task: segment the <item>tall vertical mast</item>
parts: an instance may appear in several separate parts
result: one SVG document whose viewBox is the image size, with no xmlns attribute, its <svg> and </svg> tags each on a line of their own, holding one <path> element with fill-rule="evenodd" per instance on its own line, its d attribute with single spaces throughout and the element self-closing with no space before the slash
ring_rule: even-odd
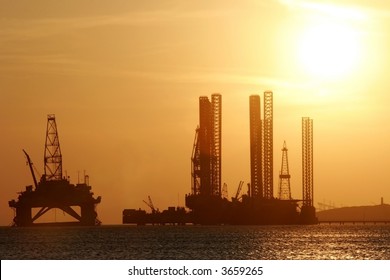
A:
<svg viewBox="0 0 390 280">
<path fill-rule="evenodd" d="M 57 128 L 55 119 L 55 115 L 48 115 L 47 127 L 46 134 L 45 151 L 44 156 L 44 162 L 45 178 L 47 181 L 60 180 L 62 179 L 62 158 Z"/>
<path fill-rule="evenodd" d="M 221 143 L 222 137 L 221 131 L 222 125 L 222 98 L 221 94 L 212 94 L 211 98 L 212 108 L 212 130 L 213 128 L 212 145 L 212 189 L 213 195 L 222 196 L 221 175 L 221 157 L 222 153 L 221 149 L 222 149 Z"/>
<path fill-rule="evenodd" d="M 273 198 L 273 95 L 272 91 L 265 91 L 264 94 L 264 137 L 264 182 L 264 198 L 269 199 Z"/>
<path fill-rule="evenodd" d="M 308 117 L 303 117 L 302 120 L 302 172 L 303 194 L 303 206 L 313 206 L 313 120 Z"/>
<path fill-rule="evenodd" d="M 262 130 L 261 123 L 260 100 L 260 96 L 256 95 L 252 95 L 250 98 L 250 150 L 251 172 L 251 188 L 250 192 L 252 197 L 263 197 L 263 179 L 262 172 L 263 174 L 262 165 Z"/>
<path fill-rule="evenodd" d="M 193 194 L 198 194 L 208 196 L 222 196 L 221 171 L 221 161 L 222 147 L 221 142 L 222 138 L 222 134 L 221 130 L 222 126 L 222 98 L 220 94 L 213 94 L 211 97 L 211 103 L 208 97 L 202 95 L 199 99 L 199 126 L 196 133 L 192 157 L 192 175 L 193 179 L 192 184 L 192 190 Z"/>
<path fill-rule="evenodd" d="M 288 158 L 286 142 L 284 141 L 282 152 L 282 159 L 281 170 L 279 176 L 279 199 L 282 200 L 291 200 L 290 176 L 289 171 Z"/>
<path fill-rule="evenodd" d="M 200 195 L 211 195 L 212 191 L 211 184 L 212 180 L 211 176 L 212 176 L 211 168 L 212 164 L 212 134 L 213 136 L 211 113 L 211 104 L 207 96 L 201 96 L 199 99 L 199 128 L 198 135 L 199 151 L 200 173 L 199 171 L 200 179 Z"/>
</svg>

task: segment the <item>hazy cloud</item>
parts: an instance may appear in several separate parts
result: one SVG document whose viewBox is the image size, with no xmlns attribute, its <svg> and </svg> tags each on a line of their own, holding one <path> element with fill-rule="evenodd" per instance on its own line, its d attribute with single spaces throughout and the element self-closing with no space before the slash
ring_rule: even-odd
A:
<svg viewBox="0 0 390 280">
<path fill-rule="evenodd" d="M 36 38 L 47 37 L 63 33 L 70 30 L 83 29 L 105 26 L 125 25 L 134 26 L 143 26 L 177 22 L 178 21 L 198 19 L 223 16 L 229 14 L 229 10 L 215 10 L 205 11 L 201 10 L 195 11 L 161 10 L 157 11 L 141 11 L 129 12 L 121 14 L 117 14 L 100 16 L 90 16 L 70 18 L 52 18 L 30 19 L 2 19 L 0 33 L 0 42 L 19 40 L 27 40 Z"/>
<path fill-rule="evenodd" d="M 386 7 L 387 8 L 382 7 L 380 3 L 376 3 L 364 1 L 358 1 L 353 4 L 346 4 L 341 1 L 330 2 L 318 1 L 296 0 L 279 0 L 280 3 L 294 9 L 301 9 L 307 11 L 315 12 L 321 15 L 329 17 L 336 19 L 349 20 L 366 20 L 370 18 L 381 17 L 390 17 L 390 10 Z"/>
</svg>

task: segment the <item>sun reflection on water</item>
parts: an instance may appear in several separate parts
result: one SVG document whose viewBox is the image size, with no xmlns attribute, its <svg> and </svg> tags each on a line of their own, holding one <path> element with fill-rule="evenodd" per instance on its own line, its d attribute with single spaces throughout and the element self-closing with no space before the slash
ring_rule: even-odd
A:
<svg viewBox="0 0 390 280">
<path fill-rule="evenodd" d="M 86 228 L 0 228 L 0 249 L 1 259 L 191 259 L 259 259 L 282 260 L 341 260 L 390 259 L 390 225 L 315 225 L 311 226 L 186 226 L 182 227 L 174 226 L 148 226 L 144 227 L 128 226 L 106 226 Z"/>
</svg>

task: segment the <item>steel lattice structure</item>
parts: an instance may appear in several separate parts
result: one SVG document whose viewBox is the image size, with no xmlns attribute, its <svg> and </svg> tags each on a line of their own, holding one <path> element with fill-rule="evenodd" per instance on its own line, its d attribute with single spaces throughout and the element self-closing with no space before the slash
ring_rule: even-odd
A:
<svg viewBox="0 0 390 280">
<path fill-rule="evenodd" d="M 208 97 L 202 96 L 199 99 L 199 126 L 196 131 L 191 161 L 192 165 L 192 193 L 209 196 L 222 196 L 221 175 L 221 141 L 222 137 L 221 130 L 222 123 L 221 119 L 222 109 L 222 98 L 220 94 L 213 94 L 211 103 Z"/>
<path fill-rule="evenodd" d="M 282 200 L 291 200 L 291 196 L 290 179 L 291 177 L 289 173 L 288 156 L 288 151 L 285 140 L 283 145 L 282 152 L 282 159 L 281 170 L 279 176 L 279 199 Z"/>
<path fill-rule="evenodd" d="M 45 178 L 49 181 L 56 180 L 62 180 L 62 158 L 59 140 L 56 122 L 55 115 L 48 115 L 45 146 L 44 161 Z"/>
<path fill-rule="evenodd" d="M 222 196 L 221 173 L 221 155 L 222 157 L 221 148 L 221 142 L 222 138 L 221 131 L 222 119 L 221 121 L 222 113 L 222 96 L 219 94 L 212 94 L 211 98 L 212 100 L 212 126 L 213 130 L 212 143 L 212 187 L 213 195 Z"/>
<path fill-rule="evenodd" d="M 35 189 L 31 186 L 27 186 L 25 191 L 21 192 L 17 200 L 13 200 L 9 201 L 9 206 L 15 209 L 14 226 L 54 225 L 69 226 L 73 225 L 92 226 L 102 223 L 97 219 L 96 205 L 101 202 L 101 197 L 94 198 L 89 185 L 89 177 L 85 175 L 85 181 L 76 185 L 71 184 L 66 178 L 62 178 L 62 159 L 56 123 L 54 115 L 48 115 L 45 146 L 44 159 L 45 174 L 38 183 L 35 176 L 31 160 L 28 154 L 23 150 L 27 158 L 31 173 L 34 181 Z M 59 209 L 75 220 L 71 221 L 63 221 L 57 222 L 56 217 L 53 222 L 40 222 L 40 218 L 53 209 Z M 73 208 L 78 206 L 80 211 L 77 211 Z M 32 209 L 40 209 L 35 213 Z"/>
<path fill-rule="evenodd" d="M 313 206 L 313 120 L 308 117 L 303 117 L 302 120 L 302 172 L 303 194 L 303 206 Z"/>
<path fill-rule="evenodd" d="M 273 198 L 273 95 L 272 91 L 264 91 L 264 114 L 263 133 L 264 143 L 263 141 L 264 147 L 264 160 L 263 164 L 264 172 L 264 186 L 263 184 L 264 192 L 264 198 L 269 199 Z"/>
<path fill-rule="evenodd" d="M 256 95 L 252 95 L 249 99 L 250 111 L 250 149 L 251 171 L 251 196 L 256 197 L 263 197 L 263 184 L 262 151 L 262 133 L 260 105 L 260 96 Z"/>
</svg>

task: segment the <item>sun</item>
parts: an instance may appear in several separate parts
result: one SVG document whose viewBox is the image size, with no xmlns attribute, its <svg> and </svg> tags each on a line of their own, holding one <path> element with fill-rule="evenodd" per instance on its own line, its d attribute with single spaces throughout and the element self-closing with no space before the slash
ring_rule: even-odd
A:
<svg viewBox="0 0 390 280">
<path fill-rule="evenodd" d="M 358 66 L 360 51 L 360 46 L 358 34 L 354 29 L 346 25 L 334 23 L 324 22 L 307 27 L 299 41 L 299 62 L 306 73 L 318 79 L 342 79 L 355 71 Z"/>
</svg>

